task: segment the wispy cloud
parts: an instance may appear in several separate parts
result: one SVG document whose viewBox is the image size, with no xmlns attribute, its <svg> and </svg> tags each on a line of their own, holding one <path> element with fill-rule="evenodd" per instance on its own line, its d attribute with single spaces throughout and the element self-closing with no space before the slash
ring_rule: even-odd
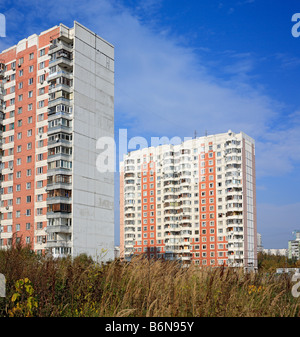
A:
<svg viewBox="0 0 300 337">
<path fill-rule="evenodd" d="M 71 26 L 76 19 L 115 45 L 115 101 L 116 127 L 127 127 L 131 136 L 141 135 L 179 137 L 192 136 L 196 129 L 200 137 L 206 130 L 210 133 L 225 132 L 229 129 L 246 132 L 257 140 L 258 174 L 265 175 L 270 173 L 283 174 L 292 170 L 295 162 L 299 160 L 294 150 L 299 140 L 299 130 L 291 121 L 281 129 L 274 128 L 275 122 L 282 113 L 282 105 L 273 98 L 265 94 L 263 90 L 252 81 L 255 73 L 255 57 L 249 53 L 240 53 L 236 51 L 227 51 L 226 63 L 223 58 L 213 66 L 209 59 L 211 52 L 205 45 L 199 46 L 197 51 L 183 44 L 181 39 L 165 31 L 159 33 L 159 29 L 154 30 L 140 20 L 137 11 L 151 11 L 155 13 L 161 2 L 150 0 L 139 2 L 135 8 L 129 10 L 121 1 L 113 0 L 86 1 L 72 0 L 63 0 L 56 3 L 50 2 L 26 1 L 15 0 L 13 9 L 7 11 L 8 22 L 18 17 L 18 27 L 23 26 L 22 32 L 15 36 L 15 41 L 48 28 L 61 22 Z M 283 140 L 278 141 L 277 135 L 282 135 Z M 277 164 L 269 171 L 272 162 Z M 33 11 L 35 16 L 26 14 Z M 290 150 L 291 143 L 295 147 Z M 8 42 L 12 42 L 11 36 Z M 249 3 L 253 1 L 242 1 Z M 20 32 L 19 28 L 14 30 Z"/>
</svg>

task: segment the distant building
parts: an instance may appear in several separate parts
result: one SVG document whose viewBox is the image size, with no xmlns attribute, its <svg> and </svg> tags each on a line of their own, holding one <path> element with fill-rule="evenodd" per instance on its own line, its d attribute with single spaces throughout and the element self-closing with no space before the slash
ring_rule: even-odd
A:
<svg viewBox="0 0 300 337">
<path fill-rule="evenodd" d="M 276 271 L 277 274 L 281 274 L 285 273 L 290 274 L 300 274 L 300 268 L 277 268 Z"/>
<path fill-rule="evenodd" d="M 257 252 L 261 252 L 263 251 L 262 238 L 261 234 L 259 233 L 257 233 Z"/>
<path fill-rule="evenodd" d="M 300 231 L 296 230 L 298 231 L 294 231 L 293 234 L 295 238 L 294 240 L 289 240 L 288 245 L 288 255 L 289 259 L 295 259 L 299 260 L 300 258 Z"/>
<path fill-rule="evenodd" d="M 287 249 L 263 249 L 262 251 L 267 254 L 270 255 L 276 255 L 283 256 L 287 256 Z"/>
<path fill-rule="evenodd" d="M 120 257 L 120 246 L 115 246 L 114 251 L 114 255 L 115 259 Z"/>
</svg>

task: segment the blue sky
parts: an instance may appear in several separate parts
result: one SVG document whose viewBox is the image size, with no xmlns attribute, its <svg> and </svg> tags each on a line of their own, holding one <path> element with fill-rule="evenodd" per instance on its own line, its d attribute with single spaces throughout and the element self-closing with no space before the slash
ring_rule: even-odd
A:
<svg viewBox="0 0 300 337">
<path fill-rule="evenodd" d="M 204 136 L 206 129 L 209 134 L 224 132 L 231 128 L 234 132 L 244 131 L 256 140 L 258 230 L 262 235 L 264 248 L 286 248 L 288 240 L 292 238 L 292 230 L 300 228 L 298 213 L 300 202 L 298 190 L 300 186 L 300 107 L 299 96 L 300 38 L 292 37 L 291 30 L 294 24 L 291 20 L 293 13 L 300 13 L 300 1 L 244 0 L 103 0 L 19 1 L 0 1 L 0 12 L 6 15 L 6 38 L 0 38 L 1 50 L 34 33 L 38 33 L 60 23 L 72 27 L 74 19 L 92 30 L 115 46 L 115 119 L 116 141 L 120 129 L 128 129 L 128 139 L 135 136 L 154 137 L 192 137 L 197 129 L 197 136 Z M 116 207 L 116 233 L 118 233 L 118 207 Z"/>
</svg>

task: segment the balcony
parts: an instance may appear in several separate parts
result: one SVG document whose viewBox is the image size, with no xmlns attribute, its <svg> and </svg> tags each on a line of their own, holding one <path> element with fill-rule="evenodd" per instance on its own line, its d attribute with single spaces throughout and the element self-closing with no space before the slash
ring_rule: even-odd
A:
<svg viewBox="0 0 300 337">
<path fill-rule="evenodd" d="M 64 132 L 68 133 L 72 131 L 72 127 L 70 126 L 60 125 L 56 125 L 52 127 L 50 127 L 48 128 L 47 133 L 48 136 L 54 133 L 63 132 Z"/>
<path fill-rule="evenodd" d="M 133 226 L 126 226 L 125 224 L 124 232 L 127 234 L 134 234 L 135 232 L 135 227 Z"/>
<path fill-rule="evenodd" d="M 69 80 L 72 80 L 73 78 L 73 73 L 68 71 L 63 70 L 59 70 L 59 71 L 54 72 L 48 75 L 50 76 L 47 77 L 47 81 L 50 82 L 57 78 L 58 77 L 62 76 Z"/>
<path fill-rule="evenodd" d="M 179 195 L 178 198 L 181 199 L 190 199 L 192 195 L 189 193 L 183 193 Z"/>
<path fill-rule="evenodd" d="M 49 61 L 49 67 L 55 66 L 59 66 L 60 68 L 69 72 L 72 71 L 73 65 L 73 61 L 70 55 L 70 53 L 66 52 L 63 51 L 65 50 L 61 50 L 62 53 L 56 57 L 56 58 Z"/>
<path fill-rule="evenodd" d="M 128 219 L 135 219 L 135 213 L 130 212 L 132 213 L 129 212 L 125 214 L 125 218 Z"/>
<path fill-rule="evenodd" d="M 5 66 L 4 60 L 0 60 L 0 79 L 2 80 L 4 78 Z"/>
<path fill-rule="evenodd" d="M 72 228 L 71 226 L 63 225 L 55 225 L 51 226 L 47 226 L 46 228 L 46 232 L 49 233 L 70 233 L 72 232 Z"/>
<path fill-rule="evenodd" d="M 72 244 L 71 240 L 47 240 L 46 247 L 47 248 L 56 248 L 60 247 L 67 248 L 71 248 L 72 246 Z"/>
<path fill-rule="evenodd" d="M 72 43 L 73 39 L 73 35 L 72 35 L 70 30 L 69 29 L 62 26 L 61 25 L 59 33 L 55 33 L 57 34 L 51 36 L 50 38 L 50 42 L 54 43 L 56 41 L 65 41 L 67 43 Z"/>
<path fill-rule="evenodd" d="M 71 95 L 67 93 L 67 95 L 65 96 L 69 96 L 71 97 L 65 97 L 61 96 L 61 97 L 56 96 L 56 98 L 52 99 L 49 100 L 48 105 L 48 109 L 49 109 L 57 105 L 61 104 L 69 106 L 72 106 L 73 102 Z M 58 112 L 60 112 L 59 110 Z M 59 91 L 58 92 L 59 94 Z"/>
<path fill-rule="evenodd" d="M 50 55 L 57 52 L 61 50 L 65 50 L 69 52 L 70 54 L 73 50 L 73 48 L 71 44 L 66 42 L 60 41 L 55 41 L 57 42 L 53 43 L 50 45 L 48 54 Z M 71 40 L 70 41 L 71 43 Z"/>
<path fill-rule="evenodd" d="M 49 216 L 57 214 L 59 215 L 62 214 L 70 214 L 72 211 L 72 205 L 68 203 L 64 203 L 48 204 L 47 202 L 47 217 L 49 214 Z"/>
</svg>

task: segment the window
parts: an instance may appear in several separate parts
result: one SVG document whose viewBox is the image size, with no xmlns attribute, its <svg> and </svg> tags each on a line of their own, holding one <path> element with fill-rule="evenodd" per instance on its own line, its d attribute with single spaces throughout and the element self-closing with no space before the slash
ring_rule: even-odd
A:
<svg viewBox="0 0 300 337">
<path fill-rule="evenodd" d="M 28 81 L 28 83 L 29 85 L 33 84 L 33 78 L 30 78 Z"/>
<path fill-rule="evenodd" d="M 34 53 L 33 52 L 29 54 L 29 60 L 32 60 L 34 57 Z"/>
<path fill-rule="evenodd" d="M 32 98 L 33 96 L 33 91 L 32 90 L 28 92 L 28 98 Z"/>
<path fill-rule="evenodd" d="M 37 181 L 37 188 L 39 188 L 43 187 L 43 181 L 41 180 L 42 181 Z"/>
<path fill-rule="evenodd" d="M 30 67 L 29 65 L 29 73 L 33 72 L 33 68 L 34 68 L 32 64 Z"/>
<path fill-rule="evenodd" d="M 33 107 L 33 104 L 31 103 L 29 104 L 28 105 L 28 111 L 31 111 Z"/>
<path fill-rule="evenodd" d="M 45 74 L 41 75 L 39 77 L 39 83 L 42 84 L 45 80 Z"/>
<path fill-rule="evenodd" d="M 45 48 L 44 48 L 40 50 L 39 55 L 40 57 L 45 55 Z"/>
<path fill-rule="evenodd" d="M 43 222 L 38 222 L 37 225 L 37 229 L 43 229 Z"/>
</svg>

